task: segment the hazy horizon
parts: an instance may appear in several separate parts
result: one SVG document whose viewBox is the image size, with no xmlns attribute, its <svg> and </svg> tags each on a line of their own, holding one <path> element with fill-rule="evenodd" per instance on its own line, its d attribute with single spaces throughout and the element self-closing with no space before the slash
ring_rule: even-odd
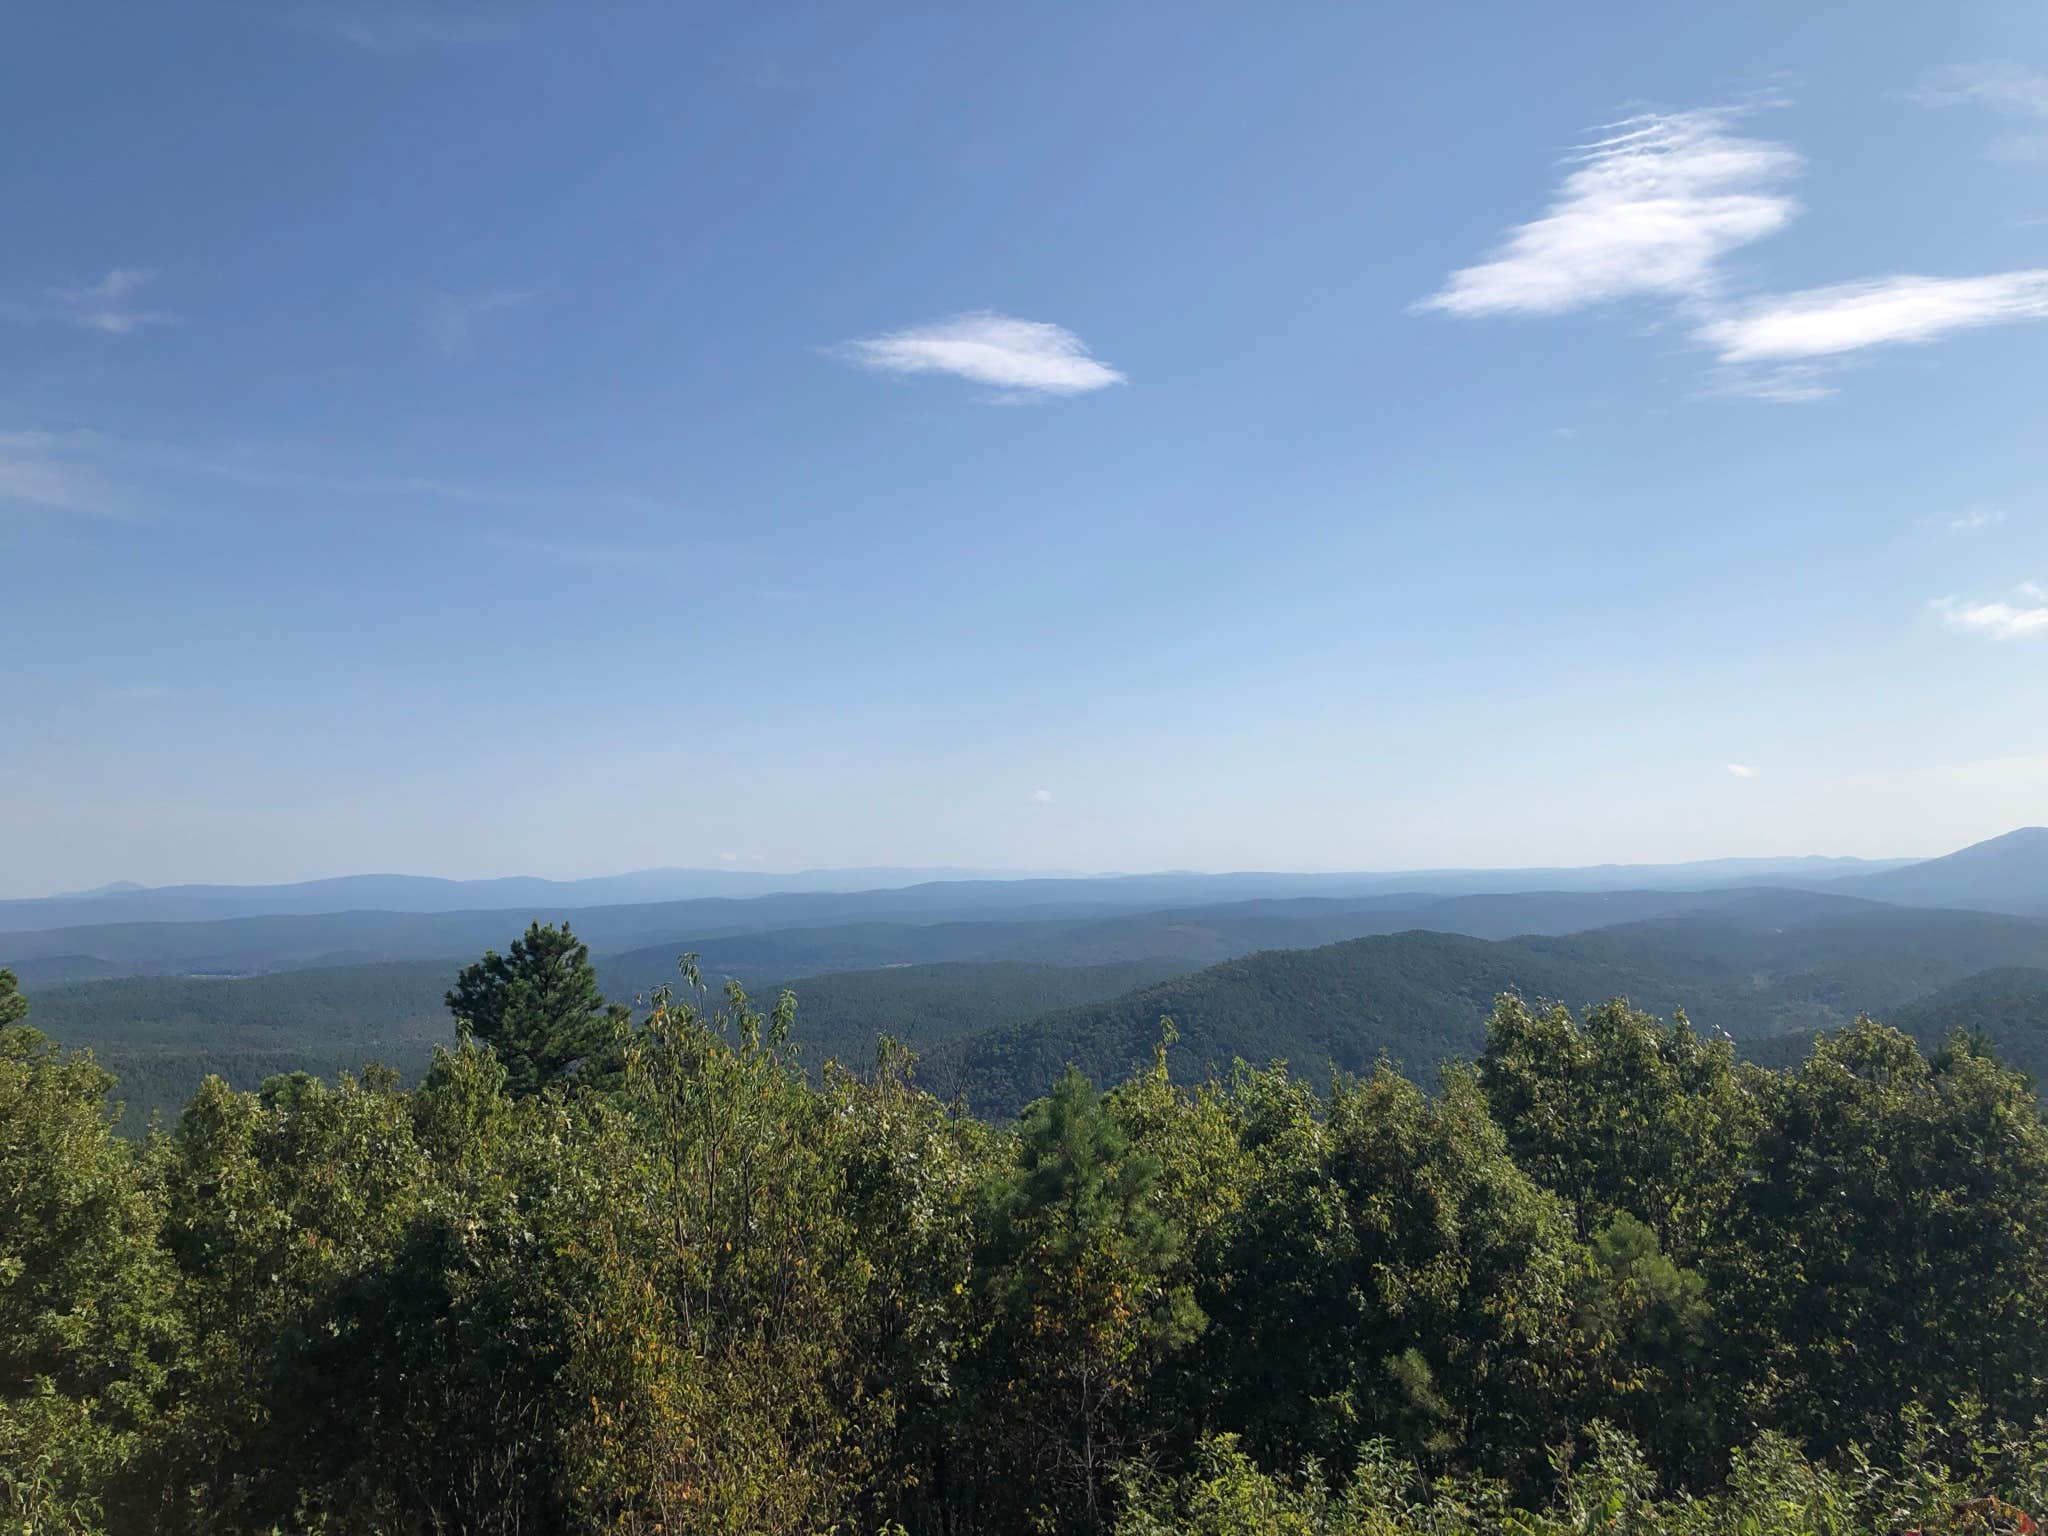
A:
<svg viewBox="0 0 2048 1536">
<path fill-rule="evenodd" d="M 913 876 L 934 881 L 1107 880 L 1161 876 L 1226 877 L 1239 875 L 1400 877 L 1405 874 L 1421 875 L 1589 871 L 1608 869 L 1680 869 L 1693 866 L 1813 863 L 1895 864 L 1942 856 L 1957 849 L 1944 847 L 1931 853 L 1868 855 L 1815 853 L 1711 856 L 1698 859 L 1638 859 L 1583 862 L 1538 862 L 1520 865 L 1431 864 L 1390 867 L 1343 866 L 1305 867 L 1262 865 L 1224 868 L 1172 865 L 1141 869 L 997 868 L 955 865 L 813 865 L 776 869 L 738 864 L 659 864 L 564 875 L 521 869 L 489 874 L 450 874 L 398 869 L 345 870 L 273 880 L 171 881 L 156 883 L 116 879 L 94 885 L 47 890 L 0 890 L 0 901 L 86 899 L 114 891 L 148 891 L 186 887 L 261 888 L 351 880 L 418 879 L 464 884 L 529 880 L 565 884 L 663 875 L 738 876 L 762 880 L 842 875 Z M 1993 838 L 2029 828 L 2007 828 Z"/>
</svg>

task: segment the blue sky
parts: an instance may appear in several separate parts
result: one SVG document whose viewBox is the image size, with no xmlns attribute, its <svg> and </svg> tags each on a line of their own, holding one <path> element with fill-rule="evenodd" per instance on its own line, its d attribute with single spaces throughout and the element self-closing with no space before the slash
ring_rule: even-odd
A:
<svg viewBox="0 0 2048 1536">
<path fill-rule="evenodd" d="M 25 2 L 0 10 L 0 567 L 10 656 L 0 720 L 0 893 L 136 881 L 291 879 L 358 870 L 575 875 L 656 864 L 1354 868 L 1800 853 L 1929 854 L 2048 815 L 2048 12 L 2037 5 L 1460 7 L 100 4 Z"/>
</svg>

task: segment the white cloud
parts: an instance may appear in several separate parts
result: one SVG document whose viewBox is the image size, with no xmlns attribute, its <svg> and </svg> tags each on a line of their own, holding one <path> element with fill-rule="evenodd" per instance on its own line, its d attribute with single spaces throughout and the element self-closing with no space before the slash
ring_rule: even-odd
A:
<svg viewBox="0 0 2048 1536">
<path fill-rule="evenodd" d="M 1700 393 L 1705 396 L 1735 395 L 1778 404 L 1805 404 L 1829 398 L 1837 392 L 1822 367 L 1810 364 L 1790 364 L 1767 368 L 1729 367 L 1715 370 Z"/>
<path fill-rule="evenodd" d="M 539 296 L 535 290 L 505 287 L 458 292 L 433 291 L 423 295 L 424 318 L 429 335 L 444 356 L 455 357 L 467 352 L 475 322 L 485 315 L 526 307 Z"/>
<path fill-rule="evenodd" d="M 1991 60 L 1953 66 L 1937 74 L 1915 94 L 1920 101 L 1935 106 L 1978 105 L 2003 114 L 2048 120 L 2048 75 L 2032 71 L 2011 60 Z"/>
<path fill-rule="evenodd" d="M 1942 107 L 1967 105 L 1983 108 L 2004 119 L 2028 125 L 2048 125 L 2048 76 L 2011 61 L 1984 61 L 1952 67 L 1940 73 L 1914 95 L 1923 104 Z M 2027 126 L 1994 139 L 1987 148 L 1991 158 L 2026 164 L 2048 157 L 2048 126 Z"/>
<path fill-rule="evenodd" d="M 1778 187 L 1800 169 L 1800 157 L 1784 145 L 1732 135 L 1728 130 L 1736 112 L 1724 109 L 1640 116 L 1614 125 L 1608 136 L 1582 149 L 1544 216 L 1514 228 L 1487 261 L 1454 272 L 1441 290 L 1415 307 L 1465 316 L 1511 313 L 1556 314 L 1633 296 L 1704 297 L 1717 287 L 1717 265 L 1727 254 L 1782 229 L 1798 213 L 1798 203 Z"/>
<path fill-rule="evenodd" d="M 1045 805 L 1052 803 L 1054 797 L 1050 790 L 1042 788 L 1032 789 L 1027 798 L 1031 804 Z"/>
<path fill-rule="evenodd" d="M 2008 516 L 2004 508 L 1992 506 L 1977 506 L 1955 512 L 1925 517 L 1919 520 L 1923 526 L 1937 527 L 1950 532 L 1969 532 L 2003 523 Z"/>
<path fill-rule="evenodd" d="M 1924 343 L 1962 329 L 2048 317 L 2048 268 L 1969 278 L 1948 279 L 1906 275 L 1815 288 L 1768 299 L 1700 326 L 1695 333 L 1728 364 L 1768 363 L 1837 356 L 1880 345 Z"/>
<path fill-rule="evenodd" d="M 874 371 L 897 374 L 944 373 L 1014 392 L 1044 395 L 1075 395 L 1126 382 L 1124 374 L 1092 357 L 1082 339 L 1058 325 L 1019 319 L 991 312 L 977 312 L 849 343 L 832 350 L 838 357 Z"/>
<path fill-rule="evenodd" d="M 1785 144 L 1735 135 L 1736 108 L 1647 115 L 1628 120 L 1582 151 L 1542 217 L 1514 228 L 1486 260 L 1453 273 L 1441 290 L 1413 307 L 1468 317 L 1501 314 L 1553 315 L 1630 297 L 1665 298 L 1685 317 L 1693 338 L 1719 358 L 1702 391 L 1797 404 L 1833 394 L 1830 374 L 1849 356 L 1877 346 L 1928 343 L 1968 329 L 2048 317 L 2048 267 L 1955 278 L 1900 274 L 1806 289 L 1735 305 L 1725 296 L 1722 263 L 1731 253 L 1784 227 L 1801 209 L 1783 185 L 1801 169 L 1800 157 Z M 1988 65 L 1953 71 L 1919 97 L 1935 103 L 1979 102 L 2005 114 L 2048 122 L 2048 78 L 2010 65 Z"/>
<path fill-rule="evenodd" d="M 1741 780 L 1755 780 L 1758 776 L 1758 771 L 1755 767 L 1739 763 L 1727 763 L 1726 770 L 1732 776 Z"/>
<path fill-rule="evenodd" d="M 156 272 L 143 268 L 115 268 L 94 284 L 52 290 L 50 295 L 63 319 L 81 327 L 117 335 L 126 334 L 146 325 L 175 323 L 179 317 L 168 312 L 135 308 L 130 301 L 156 280 Z"/>
<path fill-rule="evenodd" d="M 119 502 L 91 465 L 80 460 L 97 442 L 89 434 L 0 433 L 0 505 L 24 505 L 65 512 L 117 517 Z"/>
<path fill-rule="evenodd" d="M 1969 602 L 1953 597 L 1938 598 L 1933 605 L 1950 627 L 1961 632 L 1984 635 L 2000 640 L 2048 636 L 2048 593 L 2030 582 L 2018 588 L 2018 595 L 2027 606 L 2003 600 Z"/>
</svg>

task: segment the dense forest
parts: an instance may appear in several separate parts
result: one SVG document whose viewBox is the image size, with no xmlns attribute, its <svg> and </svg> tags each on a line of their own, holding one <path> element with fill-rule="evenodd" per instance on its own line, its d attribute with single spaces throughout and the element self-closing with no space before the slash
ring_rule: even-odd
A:
<svg viewBox="0 0 2048 1536">
<path fill-rule="evenodd" d="M 299 1070 L 326 1077 L 375 1059 L 415 1083 L 430 1063 L 435 1045 L 454 1043 L 443 997 L 453 965 L 439 961 L 406 961 L 284 971 L 246 977 L 139 976 L 31 989 L 39 1029 L 62 1043 L 87 1046 L 120 1081 L 124 1134 L 142 1134 L 155 1116 L 172 1122 L 203 1079 L 215 1074 L 238 1086 L 255 1087 L 270 1076 Z M 1106 999 L 1172 975 L 1180 968 L 1170 962 L 1136 961 L 1096 966 L 1051 966 L 1009 960 L 895 967 L 801 978 L 802 1017 L 795 1045 L 815 1073 L 827 1060 L 870 1060 L 883 1034 L 923 1050 L 963 1034 L 1009 1026 L 1044 1012 Z M 640 965 L 630 969 L 599 961 L 599 979 L 613 995 L 644 999 L 657 984 Z M 763 995 L 778 996 L 785 984 L 771 981 Z"/>
<path fill-rule="evenodd" d="M 763 1014 L 735 987 L 712 999 L 686 963 L 679 987 L 638 1012 L 608 1001 L 574 936 L 540 926 L 464 971 L 446 999 L 460 1035 L 409 1089 L 390 1071 L 276 1077 L 251 1094 L 209 1080 L 168 1128 L 138 1143 L 114 1135 L 111 1075 L 35 1031 L 11 975 L 0 981 L 0 1505 L 9 1529 L 40 1532 L 1400 1532 L 1871 1532 L 2022 1529 L 2017 1509 L 2048 1507 L 2048 1133 L 2029 1082 L 1964 1034 L 1933 1050 L 1869 1020 L 1829 1034 L 1783 1072 L 1738 1062 L 1730 1041 L 1614 1003 L 1577 1013 L 1502 996 L 1485 1016 L 1476 1060 L 1418 1084 L 1389 1067 L 1335 1076 L 1240 1065 L 1188 1082 L 1168 1071 L 1173 1025 L 1156 1022 L 1153 1061 L 1102 1091 L 1071 1069 L 1009 1123 L 977 1119 L 920 1087 L 912 1055 L 889 1043 L 862 1069 L 806 1073 L 790 1055 L 791 999 Z"/>
</svg>

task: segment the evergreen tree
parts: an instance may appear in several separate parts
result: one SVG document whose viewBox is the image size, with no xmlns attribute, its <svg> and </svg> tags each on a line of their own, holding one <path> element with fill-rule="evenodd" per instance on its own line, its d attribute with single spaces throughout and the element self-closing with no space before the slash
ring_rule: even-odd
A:
<svg viewBox="0 0 2048 1536">
<path fill-rule="evenodd" d="M 994 1409 L 1010 1486 L 1061 1528 L 1093 1531 L 1103 1527 L 1105 1494 L 1113 1470 L 1137 1450 L 1135 1409 L 1156 1364 L 1197 1335 L 1205 1322 L 1187 1286 L 1170 1283 L 1182 1237 L 1154 1198 L 1161 1172 L 1157 1159 L 1134 1148 L 1091 1084 L 1070 1066 L 1051 1094 L 1025 1111 L 1012 1167 L 992 1185 L 984 1274 L 998 1389 Z"/>
<path fill-rule="evenodd" d="M 608 1004 L 600 993 L 586 945 L 576 940 L 567 923 L 557 926 L 534 922 L 504 957 L 492 950 L 462 972 L 444 1000 L 465 1038 L 473 1037 L 491 1046 L 507 1068 L 507 1091 L 516 1096 L 530 1095 L 572 1076 L 602 1085 L 617 1079 L 621 1038 L 629 1013 L 623 1005 Z"/>
</svg>

